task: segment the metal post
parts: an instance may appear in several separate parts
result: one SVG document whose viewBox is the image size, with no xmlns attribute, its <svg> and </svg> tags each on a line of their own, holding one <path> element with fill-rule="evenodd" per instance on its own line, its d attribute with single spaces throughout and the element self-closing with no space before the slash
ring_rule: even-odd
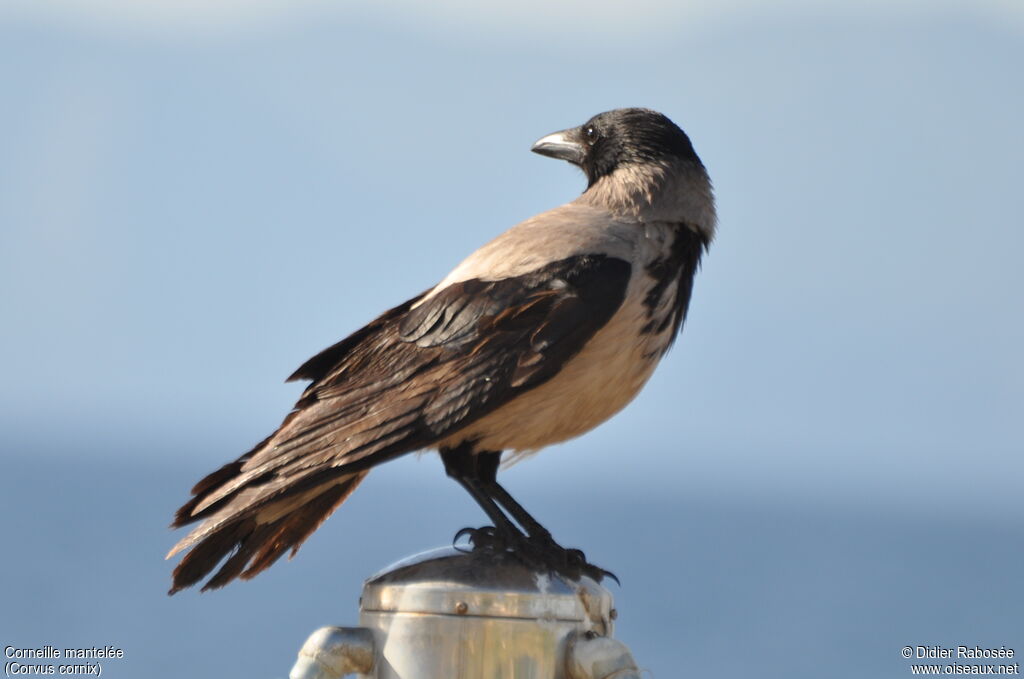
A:
<svg viewBox="0 0 1024 679">
<path fill-rule="evenodd" d="M 555 574 L 533 572 L 510 556 L 481 551 L 466 553 L 450 548 L 424 553 L 395 564 L 365 581 L 360 602 L 360 627 L 326 627 L 316 631 L 303 646 L 289 679 L 339 679 L 346 676 L 384 679 L 639 679 L 640 673 L 627 646 L 612 638 L 615 614 L 611 592 L 587 576 L 574 581 Z"/>
</svg>

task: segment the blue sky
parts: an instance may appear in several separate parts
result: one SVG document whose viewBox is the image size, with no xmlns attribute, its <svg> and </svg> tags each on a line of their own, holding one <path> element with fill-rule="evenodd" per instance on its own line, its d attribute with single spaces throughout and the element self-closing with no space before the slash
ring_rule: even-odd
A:
<svg viewBox="0 0 1024 679">
<path fill-rule="evenodd" d="M 293 563 L 212 596 L 163 598 L 169 567 L 159 557 L 175 540 L 162 526 L 193 480 L 243 452 L 275 427 L 302 387 L 280 383 L 304 359 L 441 278 L 466 254 L 515 222 L 571 199 L 584 185 L 573 167 L 528 153 L 534 139 L 618 106 L 661 109 L 687 130 L 716 183 L 721 228 L 699 277 L 684 334 L 636 402 L 601 428 L 506 471 L 512 492 L 541 500 L 540 515 L 626 577 L 624 609 L 657 620 L 653 591 L 680 584 L 646 555 L 672 555 L 656 525 L 670 522 L 693 589 L 685 589 L 693 676 L 707 676 L 725 654 L 745 668 L 821 636 L 820 654 L 863 653 L 829 676 L 884 676 L 890 652 L 907 643 L 1013 643 L 999 632 L 1018 622 L 1024 391 L 1021 160 L 1024 156 L 1024 10 L 1016 0 L 955 2 L 748 2 L 521 3 L 482 10 L 473 2 L 206 2 L 33 0 L 0 6 L 0 79 L 4 84 L 0 170 L 0 453 L 13 473 L 3 492 L 3 531 L 25 550 L 3 563 L 4 596 L 23 616 L 0 636 L 38 645 L 53 639 L 124 643 L 140 663 L 119 676 L 179 676 L 187 669 L 153 639 L 180 635 L 183 653 L 220 662 L 221 642 L 245 649 L 253 668 L 281 662 L 319 622 L 345 622 L 317 596 L 324 586 L 354 592 L 362 576 L 404 553 L 444 542 L 455 529 L 482 519 L 432 459 L 409 457 L 381 469 Z M 675 641 L 623 623 L 623 635 L 666 677 Z M 387 502 L 395 490 L 438 502 L 414 518 Z M 935 597 L 946 588 L 971 590 L 970 601 Z M 806 664 L 784 676 L 821 676 L 821 665 Z M 722 645 L 739 634 L 750 654 Z M 279 620 L 257 615 L 293 605 Z"/>
</svg>

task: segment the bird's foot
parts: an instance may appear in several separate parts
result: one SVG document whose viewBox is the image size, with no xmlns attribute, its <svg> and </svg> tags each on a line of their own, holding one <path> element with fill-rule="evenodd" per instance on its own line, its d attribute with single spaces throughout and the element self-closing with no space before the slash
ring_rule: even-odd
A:
<svg viewBox="0 0 1024 679">
<path fill-rule="evenodd" d="M 598 582 L 607 576 L 618 584 L 619 580 L 613 573 L 588 562 L 582 550 L 564 548 L 554 541 L 549 534 L 530 536 L 519 534 L 507 534 L 497 531 L 492 525 L 480 528 L 464 528 L 457 533 L 454 540 L 457 544 L 462 537 L 467 537 L 472 547 L 468 551 L 483 550 L 499 554 L 510 554 L 522 563 L 532 569 L 551 571 L 576 580 L 585 575 Z"/>
<path fill-rule="evenodd" d="M 604 577 L 608 577 L 620 584 L 616 575 L 587 561 L 584 551 L 573 548 L 564 548 L 552 539 L 550 535 L 526 537 L 523 546 L 514 550 L 528 565 L 545 568 L 575 580 L 582 576 L 589 577 L 597 582 L 601 582 Z"/>
</svg>

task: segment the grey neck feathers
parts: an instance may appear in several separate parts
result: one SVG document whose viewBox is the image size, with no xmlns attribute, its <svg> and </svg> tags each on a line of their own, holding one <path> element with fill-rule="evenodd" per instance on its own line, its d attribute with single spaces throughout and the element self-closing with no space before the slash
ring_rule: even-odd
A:
<svg viewBox="0 0 1024 679">
<path fill-rule="evenodd" d="M 609 210 L 618 217 L 641 222 L 663 222 L 682 223 L 695 230 L 708 242 L 714 237 L 717 220 L 711 183 L 704 168 L 699 163 L 679 162 L 662 164 L 650 163 L 624 165 L 597 181 L 574 202 Z"/>
</svg>

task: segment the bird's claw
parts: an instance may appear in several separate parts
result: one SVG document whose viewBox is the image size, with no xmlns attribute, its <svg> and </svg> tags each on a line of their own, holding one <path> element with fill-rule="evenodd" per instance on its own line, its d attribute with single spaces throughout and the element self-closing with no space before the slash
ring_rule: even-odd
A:
<svg viewBox="0 0 1024 679">
<path fill-rule="evenodd" d="M 467 553 L 481 549 L 487 549 L 497 551 L 501 551 L 505 549 L 505 541 L 500 538 L 494 526 L 486 526 L 478 528 L 467 527 L 459 530 L 455 535 L 453 539 L 453 545 L 456 549 Z M 459 545 L 458 541 L 466 536 L 471 547 L 467 549 Z"/>
<path fill-rule="evenodd" d="M 620 582 L 615 574 L 588 562 L 583 551 L 575 548 L 566 549 L 551 540 L 545 545 L 548 557 L 548 566 L 555 571 L 567 575 L 576 580 L 582 575 L 589 577 L 597 582 L 601 582 L 604 577 L 609 577 L 621 586 Z"/>
<path fill-rule="evenodd" d="M 458 531 L 453 540 L 455 548 L 464 552 L 484 550 L 496 553 L 508 553 L 530 568 L 555 572 L 575 580 L 584 575 L 598 582 L 607 577 L 621 584 L 616 574 L 587 562 L 584 552 L 578 549 L 567 549 L 561 546 L 548 535 L 532 537 L 519 534 L 509 535 L 498 532 L 492 525 L 479 528 L 464 528 Z M 462 537 L 467 537 L 471 547 L 467 549 L 457 544 Z"/>
</svg>

